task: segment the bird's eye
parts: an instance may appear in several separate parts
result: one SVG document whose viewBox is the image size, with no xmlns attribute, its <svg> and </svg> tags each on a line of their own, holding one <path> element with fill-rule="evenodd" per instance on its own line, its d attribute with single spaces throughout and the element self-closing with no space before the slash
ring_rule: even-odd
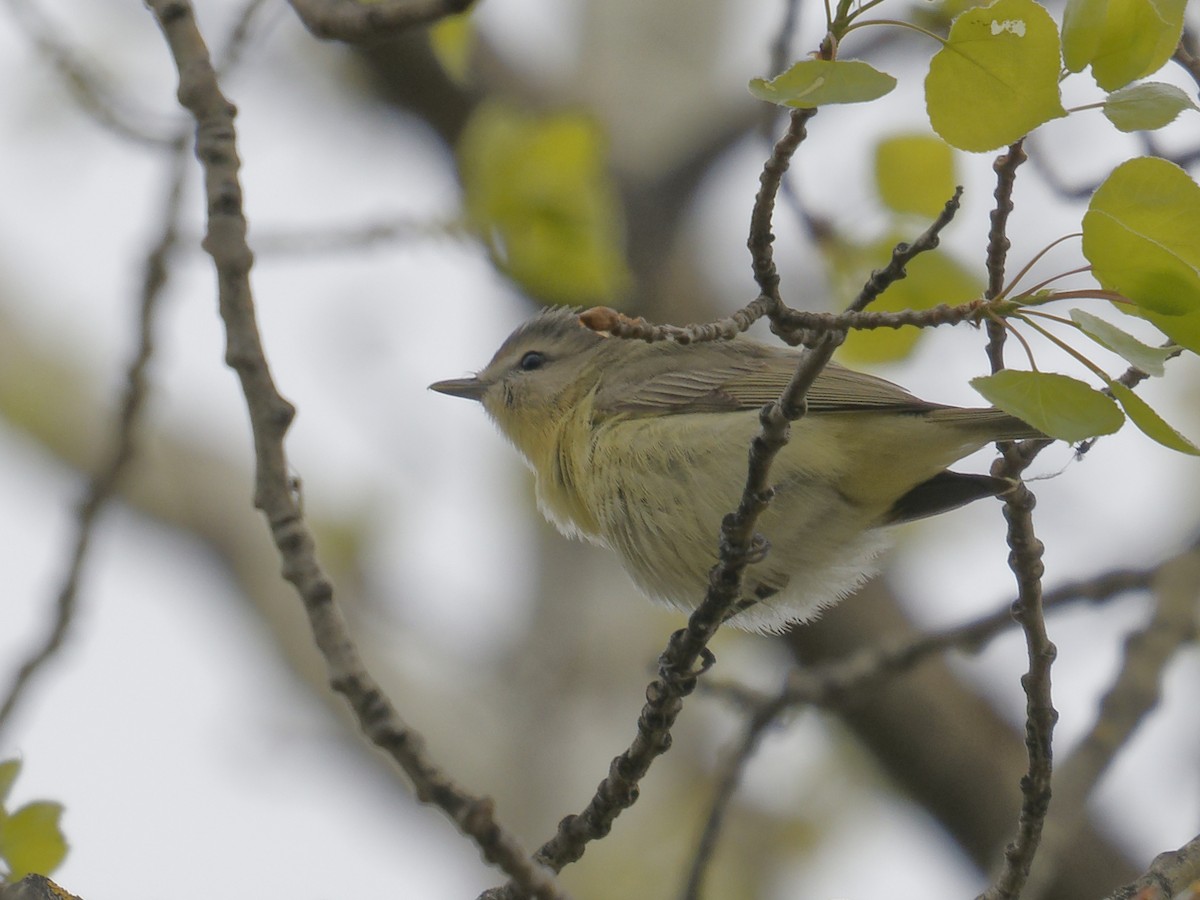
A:
<svg viewBox="0 0 1200 900">
<path fill-rule="evenodd" d="M 520 370 L 525 371 L 532 371 L 540 368 L 546 363 L 546 357 L 541 353 L 537 351 L 530 351 L 523 355 L 519 363 Z"/>
</svg>

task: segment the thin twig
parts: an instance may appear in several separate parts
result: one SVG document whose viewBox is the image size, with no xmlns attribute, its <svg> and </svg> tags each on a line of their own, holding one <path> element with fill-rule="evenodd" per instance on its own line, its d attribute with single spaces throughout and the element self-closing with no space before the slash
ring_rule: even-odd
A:
<svg viewBox="0 0 1200 900">
<path fill-rule="evenodd" d="M 706 646 L 722 622 L 753 604 L 740 596 L 745 567 L 764 558 L 768 549 L 766 540 L 754 530 L 758 519 L 774 498 L 769 476 L 774 458 L 790 439 L 790 425 L 807 413 L 806 394 L 845 336 L 845 330 L 830 330 L 815 338 L 778 400 L 763 407 L 759 417 L 761 429 L 752 441 L 747 476 L 738 509 L 723 519 L 718 563 L 709 574 L 709 588 L 703 601 L 690 617 L 686 628 L 674 633 L 660 661 L 659 679 L 650 685 L 633 747 L 613 761 L 609 775 L 583 814 L 564 818 L 556 838 L 539 850 L 539 858 L 555 869 L 581 855 L 586 842 L 607 833 L 615 816 L 636 799 L 636 786 L 654 758 L 669 746 L 670 730 L 686 696 L 695 688 L 697 678 L 715 662 Z M 762 210 L 772 207 L 790 156 L 803 136 L 804 116 L 793 119 L 787 136 L 778 142 L 761 179 L 762 186 L 752 216 L 750 249 L 754 257 L 754 269 L 764 294 L 754 301 L 762 309 L 782 309 L 773 259 L 770 220 Z M 958 207 L 957 194 L 930 228 L 911 244 L 899 244 L 887 269 L 874 274 L 853 306 L 861 309 L 895 280 L 905 277 L 905 265 L 916 255 L 937 245 L 937 234 L 949 223 Z M 584 312 L 581 320 L 592 328 L 644 339 L 655 327 L 629 320 L 604 308 Z M 489 898 L 512 895 L 501 890 L 483 895 Z M 684 329 L 666 330 L 663 336 L 674 337 Z"/>
<path fill-rule="evenodd" d="M 120 477 L 135 453 L 135 434 L 148 388 L 146 373 L 153 354 L 153 329 L 161 296 L 168 279 L 170 257 L 181 248 L 180 222 L 183 179 L 186 172 L 186 133 L 181 133 L 166 144 L 172 150 L 171 165 L 162 213 L 163 223 L 159 239 L 147 254 L 140 295 L 137 345 L 128 365 L 111 452 L 107 460 L 90 480 L 78 508 L 74 543 L 55 605 L 55 618 L 45 641 L 19 668 L 0 708 L 0 731 L 4 726 L 36 673 L 61 649 L 71 626 L 77 604 L 79 581 L 94 529 L 100 514 L 115 491 Z M 251 19 L 263 0 L 251 0 L 242 11 L 226 44 L 223 57 L 227 66 L 235 66 L 239 50 L 248 39 Z M 61 53 L 70 73 L 81 78 L 88 73 L 86 68 L 78 67 L 70 53 L 60 47 L 56 52 Z"/>
<path fill-rule="evenodd" d="M 44 643 L 20 666 L 0 708 L 0 732 L 6 724 L 35 675 L 61 648 L 70 628 L 77 605 L 79 581 L 98 517 L 116 490 L 120 478 L 135 453 L 135 437 L 148 389 L 147 370 L 154 351 L 153 332 L 160 300 L 169 275 L 168 260 L 177 247 L 182 188 L 186 161 L 181 140 L 176 146 L 162 216 L 163 222 L 160 237 L 148 254 L 145 262 L 139 304 L 137 345 L 127 368 L 111 449 L 106 460 L 89 482 L 77 510 L 73 546 L 56 600 L 54 621 Z"/>
<path fill-rule="evenodd" d="M 702 683 L 704 692 L 728 700 L 739 709 L 749 711 L 749 717 L 738 746 L 727 760 L 718 781 L 698 846 L 693 855 L 687 883 L 682 896 L 686 900 L 698 900 L 706 866 L 710 862 L 727 808 L 743 772 L 767 728 L 784 713 L 801 706 L 815 706 L 831 710 L 839 709 L 854 696 L 874 689 L 937 654 L 951 649 L 978 652 L 994 637 L 1015 626 L 1010 606 L 958 626 L 860 650 L 845 658 L 802 670 L 793 670 L 783 688 L 774 695 L 764 695 L 735 684 Z M 1090 579 L 1064 584 L 1044 597 L 1047 610 L 1083 601 L 1098 605 L 1130 591 L 1146 590 L 1171 560 L 1158 566 L 1116 570 Z"/>
<path fill-rule="evenodd" d="M 828 662 L 794 673 L 784 690 L 785 709 L 808 705 L 834 709 L 849 695 L 867 690 L 910 670 L 936 654 L 955 649 L 969 653 L 979 652 L 994 638 L 1015 626 L 1010 603 L 996 611 L 958 625 L 862 649 L 844 658 Z M 1167 561 L 1156 566 L 1115 570 L 1092 578 L 1067 583 L 1045 594 L 1043 604 L 1047 611 L 1082 602 L 1099 605 L 1130 592 L 1148 590 Z M 775 702 L 776 698 L 754 693 L 733 685 L 719 685 L 709 681 L 705 691 L 721 696 L 728 696 L 739 705 L 751 709 Z"/>
<path fill-rule="evenodd" d="M 785 332 L 784 342 L 795 344 L 804 342 L 830 331 L 871 330 L 885 328 L 935 328 L 939 325 L 979 324 L 988 318 L 989 303 L 985 300 L 972 300 L 956 306 L 939 305 L 920 310 L 897 310 L 893 312 L 810 312 L 806 310 L 787 310 L 779 314 L 779 330 Z M 769 302 L 764 296 L 759 296 L 731 316 L 708 323 L 687 325 L 656 325 L 639 316 L 631 317 L 606 306 L 594 306 L 580 315 L 581 322 L 589 328 L 616 337 L 632 338 L 639 341 L 675 341 L 679 343 L 695 343 L 703 341 L 727 341 L 743 332 L 766 313 Z"/>
<path fill-rule="evenodd" d="M 1111 894 L 1104 900 L 1195 900 L 1200 894 L 1196 886 L 1200 879 L 1200 834 L 1177 850 L 1164 852 L 1155 857 L 1145 875 Z"/>
<path fill-rule="evenodd" d="M 401 766 L 413 783 L 418 798 L 442 809 L 464 834 L 474 840 L 488 861 L 496 864 L 529 894 L 543 900 L 564 897 L 550 873 L 534 863 L 517 841 L 496 821 L 492 800 L 467 793 L 436 766 L 426 753 L 422 737 L 407 727 L 363 665 L 334 597 L 332 585 L 316 559 L 314 539 L 301 511 L 287 463 L 283 439 L 294 417 L 294 407 L 279 394 L 271 375 L 259 334 L 249 277 L 253 257 L 247 245 L 232 104 L 222 94 L 207 50 L 188 0 L 146 0 L 164 35 L 179 74 L 178 99 L 196 121 L 196 154 L 203 168 L 208 212 L 208 228 L 203 247 L 211 256 L 218 275 L 218 302 L 227 337 L 226 363 L 238 374 L 250 417 L 256 460 L 255 506 L 264 512 L 282 562 L 283 576 L 295 587 L 308 614 L 315 639 L 328 667 L 332 687 L 347 699 L 366 735 Z"/>
<path fill-rule="evenodd" d="M 1038 847 L 1051 796 L 1052 738 L 1058 715 L 1052 704 L 1050 671 L 1057 651 L 1047 634 L 1042 601 L 1043 545 L 1036 536 L 1031 515 L 1037 500 L 1024 482 L 1019 482 L 1005 497 L 1004 515 L 1008 524 L 1009 564 L 1017 580 L 1018 598 L 1011 608 L 1025 635 L 1030 669 L 1020 680 L 1026 695 L 1026 744 L 1028 755 L 1028 770 L 1021 782 L 1022 802 L 1016 838 L 1005 848 L 1003 868 L 996 880 L 981 896 L 984 900 L 1013 900 L 1020 895 Z M 993 476 L 1017 478 L 1022 468 L 1009 456 L 998 459 L 992 470 Z"/>
<path fill-rule="evenodd" d="M 1022 801 L 1016 838 L 1005 848 L 1004 865 L 995 882 L 980 896 L 985 900 L 1013 900 L 1020 895 L 1039 845 L 1051 795 L 1052 737 L 1058 715 L 1052 704 L 1050 671 L 1057 651 L 1046 631 L 1042 599 L 1043 545 L 1036 535 L 1031 514 L 1037 500 L 1024 482 L 1018 481 L 1005 497 L 1004 515 L 1008 525 L 1009 564 L 1017 580 L 1018 598 L 1012 609 L 1025 634 L 1029 668 L 1020 681 L 1026 694 L 1026 742 L 1029 769 L 1021 782 Z M 1003 295 L 1007 254 L 1011 245 L 1006 226 L 1014 206 L 1012 198 L 1017 169 L 1026 158 L 1022 139 L 1014 143 L 993 165 L 997 178 L 987 250 L 988 287 L 984 295 L 988 300 Z M 998 444 L 1002 455 L 993 466 L 991 474 L 1016 480 L 1047 441 L 1028 441 L 1018 446 L 1008 441 Z M 1005 328 L 1002 321 L 991 318 L 987 324 L 988 339 L 987 354 L 993 374 L 1004 369 Z"/>
<path fill-rule="evenodd" d="M 894 282 L 906 277 L 906 266 L 917 254 L 937 248 L 943 230 L 958 210 L 961 193 L 959 188 L 929 228 L 912 242 L 897 244 L 887 267 L 874 271 L 854 302 L 842 313 L 823 313 L 784 309 L 774 314 L 772 329 L 786 342 L 793 345 L 810 341 L 823 334 L 859 329 L 914 327 L 934 327 L 947 324 L 978 323 L 987 320 L 988 301 L 976 300 L 954 306 L 943 304 L 925 309 L 882 312 L 865 311 L 865 307 Z M 591 329 L 617 337 L 651 342 L 669 340 L 682 344 L 730 339 L 745 331 L 758 319 L 769 314 L 774 302 L 764 293 L 730 316 L 710 323 L 685 325 L 653 324 L 641 317 L 631 317 L 607 307 L 594 307 L 581 314 L 580 321 Z"/>
<path fill-rule="evenodd" d="M 639 783 L 655 759 L 671 747 L 671 730 L 686 698 L 694 690 L 698 679 L 716 660 L 706 646 L 723 622 L 738 611 L 744 570 L 766 554 L 766 542 L 754 530 L 758 517 L 770 503 L 769 469 L 774 456 L 787 442 L 790 423 L 805 413 L 804 395 L 843 337 L 832 333 L 823 345 L 805 354 L 779 401 L 765 405 L 760 415 L 761 430 L 752 443 L 747 477 L 738 508 L 722 521 L 718 561 L 710 572 L 706 596 L 689 617 L 686 627 L 673 633 L 658 661 L 658 677 L 649 685 L 632 744 L 611 762 L 609 772 L 582 813 L 562 819 L 555 836 L 539 849 L 536 858 L 555 871 L 580 858 L 589 842 L 607 835 L 615 818 L 637 800 Z M 804 125 L 816 110 L 794 110 L 785 135 L 777 142 L 764 168 L 751 217 L 749 245 L 755 274 L 764 295 L 749 306 L 762 313 L 782 307 L 772 252 L 771 214 L 782 177 L 806 133 Z M 484 898 L 516 897 L 512 884 L 485 892 Z"/>
<path fill-rule="evenodd" d="M 40 7 L 28 0 L 5 0 L 12 12 L 14 20 L 22 27 L 41 55 L 50 62 L 81 109 L 89 115 L 101 126 L 122 138 L 139 144 L 170 150 L 175 144 L 174 136 L 165 129 L 158 131 L 145 123 L 153 117 L 144 111 L 130 112 L 105 82 L 97 68 L 88 61 L 79 49 L 68 45 L 61 37 L 62 29 L 48 19 Z"/>
<path fill-rule="evenodd" d="M 760 187 L 757 193 L 751 215 L 747 246 L 751 254 L 753 274 L 762 295 L 770 306 L 769 314 L 776 314 L 784 308 L 779 292 L 779 277 L 773 255 L 773 218 L 776 200 L 783 177 L 797 148 L 807 135 L 806 125 L 818 113 L 816 108 L 791 110 L 785 133 L 774 145 L 760 175 Z"/>
<path fill-rule="evenodd" d="M 1008 218 L 1014 207 L 1012 197 L 1017 168 L 1027 159 L 1023 146 L 1024 138 L 1011 145 L 1006 153 L 997 158 L 993 166 L 997 176 L 997 185 L 994 191 L 995 205 L 990 213 L 991 227 L 989 232 L 986 262 L 988 281 L 985 298 L 992 299 L 1001 296 L 1004 288 L 1007 253 L 1011 245 L 1007 232 Z M 987 352 L 992 372 L 997 373 L 1005 367 L 1003 352 L 1006 335 L 1005 329 L 996 321 L 988 321 L 987 326 L 988 343 Z"/>
<path fill-rule="evenodd" d="M 714 856 L 726 812 L 749 761 L 755 753 L 767 730 L 788 706 L 786 689 L 777 694 L 772 700 L 757 706 L 744 727 L 741 740 L 730 755 L 718 779 L 714 793 L 696 849 L 692 856 L 687 878 L 679 900 L 700 900 L 705 875 Z"/>
<path fill-rule="evenodd" d="M 760 296 L 730 316 L 708 323 L 679 326 L 667 324 L 653 324 L 641 317 L 630 317 L 608 307 L 593 307 L 580 314 L 580 322 L 595 331 L 626 339 L 635 339 L 651 342 L 669 340 L 684 344 L 731 339 L 747 330 L 756 321 L 766 315 L 772 302 L 764 296 Z"/>
<path fill-rule="evenodd" d="M 940 242 L 940 233 L 952 220 L 959 209 L 963 190 L 959 185 L 934 221 L 918 239 L 910 243 L 899 243 L 894 249 L 888 266 L 881 270 L 874 270 L 858 296 L 849 306 L 849 311 L 860 312 L 893 283 L 907 277 L 906 266 L 914 258 L 921 253 L 936 249 Z"/>
<path fill-rule="evenodd" d="M 864 312 L 865 308 L 894 283 L 907 277 L 907 265 L 919 254 L 936 249 L 940 242 L 940 233 L 952 220 L 960 207 L 962 188 L 957 186 L 954 194 L 945 204 L 942 211 L 922 234 L 911 242 L 902 242 L 894 247 L 889 264 L 882 269 L 872 271 L 866 283 L 842 316 L 851 319 L 862 316 L 875 327 L 897 327 L 901 324 L 925 323 L 931 325 L 942 324 L 955 316 L 956 309 L 961 311 L 961 321 L 984 315 L 982 306 L 977 300 L 954 309 L 943 305 L 934 309 L 905 313 L 892 320 L 870 319 L 871 314 Z M 772 331 L 789 344 L 807 344 L 820 334 L 807 327 L 808 315 L 787 308 L 772 317 Z M 873 314 L 880 317 L 888 314 Z"/>
<path fill-rule="evenodd" d="M 1200 588 L 1200 549 L 1194 547 L 1160 567 L 1153 582 L 1154 610 L 1150 622 L 1127 637 L 1121 668 L 1102 700 L 1094 724 L 1073 752 L 1058 768 L 1054 780 L 1055 806 L 1047 820 L 1041 851 L 1036 859 L 1027 888 L 1029 897 L 1044 897 L 1055 878 L 1063 853 L 1084 819 L 1086 800 L 1113 760 L 1160 699 L 1161 677 L 1179 649 L 1197 636 L 1196 604 Z"/>
</svg>

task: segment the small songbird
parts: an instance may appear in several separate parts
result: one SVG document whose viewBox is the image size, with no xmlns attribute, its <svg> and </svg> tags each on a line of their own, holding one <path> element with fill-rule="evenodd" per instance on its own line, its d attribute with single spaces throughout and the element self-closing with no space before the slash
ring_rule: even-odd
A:
<svg viewBox="0 0 1200 900">
<path fill-rule="evenodd" d="M 555 307 L 518 326 L 477 376 L 436 382 L 434 391 L 478 401 L 535 472 L 539 509 L 564 535 L 582 537 L 615 551 L 636 583 L 650 596 L 688 612 L 704 599 L 709 569 L 716 563 L 721 519 L 737 507 L 746 479 L 748 451 L 763 405 L 777 399 L 796 368 L 800 351 L 745 339 L 687 344 L 620 339 L 584 326 L 577 310 Z M 746 630 L 778 630 L 806 620 L 862 583 L 882 546 L 887 526 L 939 513 L 1012 488 L 1004 478 L 952 472 L 945 467 L 992 441 L 1044 436 L 1029 425 L 999 410 L 958 408 L 924 401 L 888 381 L 830 363 L 808 391 L 808 413 L 792 425 L 790 440 L 776 456 L 770 474 L 776 495 L 756 526 L 769 542 L 769 553 L 746 570 L 743 601 L 754 603 L 729 621 Z"/>
</svg>

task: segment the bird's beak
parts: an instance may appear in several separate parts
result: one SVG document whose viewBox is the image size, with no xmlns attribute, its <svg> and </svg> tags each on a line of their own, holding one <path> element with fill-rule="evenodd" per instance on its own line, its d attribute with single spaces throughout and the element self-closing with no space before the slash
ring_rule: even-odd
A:
<svg viewBox="0 0 1200 900">
<path fill-rule="evenodd" d="M 485 392 L 487 384 L 476 377 L 453 379 L 436 382 L 428 386 L 431 390 L 452 396 L 481 401 Z"/>
</svg>

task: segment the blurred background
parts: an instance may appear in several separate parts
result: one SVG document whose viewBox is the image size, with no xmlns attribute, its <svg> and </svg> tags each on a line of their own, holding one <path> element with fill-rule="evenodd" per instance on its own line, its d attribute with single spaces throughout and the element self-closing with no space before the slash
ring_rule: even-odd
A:
<svg viewBox="0 0 1200 900">
<path fill-rule="evenodd" d="M 628 745 L 656 657 L 682 617 L 649 605 L 605 552 L 560 538 L 536 514 L 529 475 L 477 406 L 427 392 L 428 383 L 481 369 L 504 336 L 542 302 L 608 302 L 657 321 L 684 323 L 728 314 L 756 296 L 744 242 L 759 171 L 777 128 L 745 84 L 771 71 L 786 12 L 776 1 L 485 0 L 474 14 L 468 73 L 458 81 L 431 54 L 425 30 L 359 48 L 315 41 L 280 0 L 258 5 L 238 62 L 221 83 L 238 108 L 238 136 L 261 331 L 280 390 L 300 408 L 287 447 L 320 548 L 371 668 L 438 760 L 469 789 L 496 797 L 500 817 L 534 848 L 587 802 L 613 757 Z M 133 464 L 95 533 L 67 643 L 0 732 L 0 756 L 24 761 L 12 800 L 59 800 L 71 851 L 54 879 L 86 899 L 229 896 L 466 898 L 501 880 L 438 812 L 418 805 L 397 773 L 361 740 L 334 696 L 251 497 L 253 456 L 241 392 L 224 359 L 211 263 L 197 248 L 205 213 L 190 157 L 182 202 L 182 248 L 173 254 L 156 327 L 150 391 Z M 0 8 L 0 341 L 0 684 L 45 636 L 76 528 L 75 506 L 111 443 L 118 398 L 135 341 L 144 257 L 161 234 L 173 162 L 160 140 L 186 128 L 174 100 L 176 77 L 152 16 L 130 3 L 7 0 Z M 1016 826 L 1026 663 L 1023 637 L 1010 631 L 973 656 L 955 652 L 833 712 L 796 711 L 768 734 L 732 807 L 706 894 L 715 898 L 973 897 Z M 521 287 L 492 264 L 495 251 L 463 225 L 462 137 L 480 103 L 503 104 L 525 116 L 586 115 L 603 137 L 613 236 L 625 259 L 602 270 L 594 297 Z M 722 633 L 715 644 L 718 679 L 772 691 L 799 655 L 815 662 L 918 629 L 946 627 L 1007 606 L 1014 594 L 998 504 L 982 503 L 899 531 L 880 578 L 787 645 L 776 637 Z M 837 309 L 835 248 L 919 234 L 928 219 L 897 220 L 879 201 L 873 172 L 876 144 L 889 134 L 930 134 L 920 90 L 927 38 L 866 30 L 846 55 L 866 55 L 901 81 L 895 95 L 871 106 L 822 109 L 796 159 L 775 224 L 784 298 L 797 308 Z M 1153 565 L 1193 543 L 1200 517 L 1200 466 L 1126 428 L 1077 461 L 1068 447 L 1051 447 L 1033 469 L 1049 587 L 1123 566 Z M 1166 666 L 1161 701 L 1100 783 L 1050 897 L 1100 896 L 1200 831 L 1200 655 L 1191 643 Z M 650 771 L 638 804 L 562 878 L 576 898 L 677 896 L 711 796 L 713 775 L 739 736 L 742 718 L 726 701 L 699 693 L 685 706 L 671 752 Z M 1011 231 L 1013 270 L 1077 224 L 1096 177 L 1145 146 L 1086 112 L 1040 129 L 1020 174 Z M 1150 599 L 1136 592 L 1100 606 L 1079 605 L 1051 616 L 1060 760 L 1090 727 L 1131 632 L 1147 622 Z M 929 400 L 979 406 L 966 380 L 987 370 L 982 332 L 947 327 L 926 334 L 908 357 L 872 368 Z M 957 155 L 964 209 L 942 239 L 947 257 L 979 280 L 994 182 L 991 154 Z M 1143 393 L 1184 433 L 1200 437 L 1196 359 L 1181 359 Z M 55 46 L 81 59 L 132 136 L 98 120 L 61 77 Z M 196 12 L 216 53 L 245 9 L 233 0 L 206 0 Z M 797 60 L 822 38 L 820 6 L 801 2 L 783 60 Z M 1165 152 L 1195 150 L 1200 133 L 1194 113 L 1160 133 Z M 1032 279 L 1080 265 L 1077 240 L 1051 251 Z M 1093 101 L 1085 75 L 1065 84 L 1067 106 Z M 961 467 L 986 471 L 986 452 Z M 1078 373 L 1061 355 L 1046 367 Z M 1097 350 L 1110 373 L 1125 366 Z"/>
</svg>

